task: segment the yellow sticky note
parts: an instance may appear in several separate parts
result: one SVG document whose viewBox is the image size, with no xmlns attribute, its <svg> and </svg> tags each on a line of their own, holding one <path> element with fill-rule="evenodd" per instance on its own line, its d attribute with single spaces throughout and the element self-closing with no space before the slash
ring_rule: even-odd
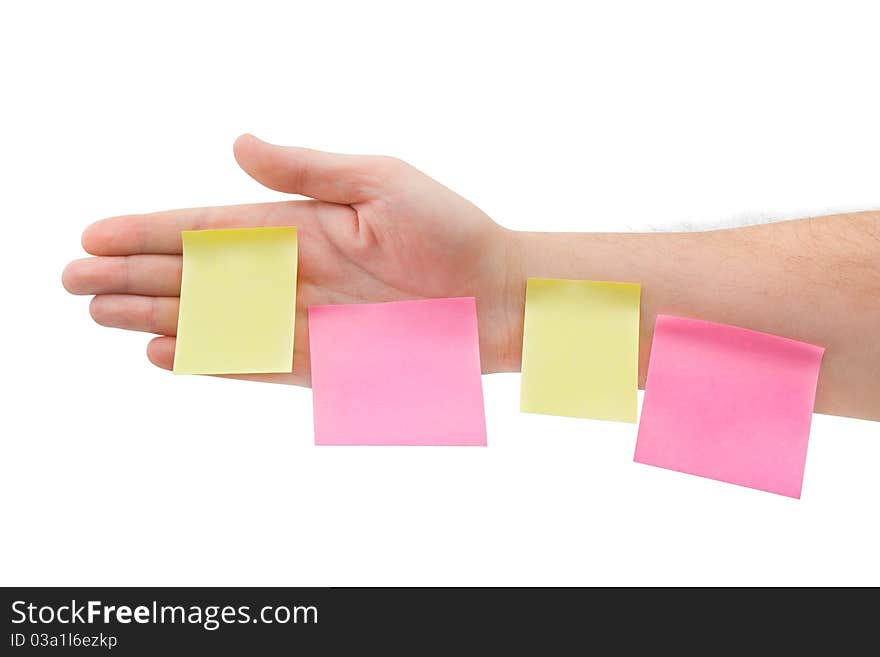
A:
<svg viewBox="0 0 880 657">
<path fill-rule="evenodd" d="M 182 231 L 183 267 L 174 372 L 180 374 L 288 373 L 292 370 L 297 268 L 297 233 L 294 227 Z"/>
<path fill-rule="evenodd" d="M 635 422 L 637 413 L 638 353 L 640 285 L 625 283 L 530 278 L 527 282 L 522 362 L 521 411 L 565 416 Z"/>
</svg>

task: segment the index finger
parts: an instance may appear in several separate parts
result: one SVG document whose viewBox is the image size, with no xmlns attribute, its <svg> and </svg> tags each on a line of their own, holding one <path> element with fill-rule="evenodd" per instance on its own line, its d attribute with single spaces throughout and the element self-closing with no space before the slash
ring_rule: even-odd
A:
<svg viewBox="0 0 880 657">
<path fill-rule="evenodd" d="M 294 226 L 315 216 L 317 201 L 284 201 L 284 202 L 196 208 L 165 211 L 155 213 L 120 216 L 101 220 L 87 227 L 82 236 L 82 246 L 91 255 L 114 256 L 145 254 L 178 254 L 182 253 L 181 230 L 192 230 L 278 226 Z"/>
</svg>

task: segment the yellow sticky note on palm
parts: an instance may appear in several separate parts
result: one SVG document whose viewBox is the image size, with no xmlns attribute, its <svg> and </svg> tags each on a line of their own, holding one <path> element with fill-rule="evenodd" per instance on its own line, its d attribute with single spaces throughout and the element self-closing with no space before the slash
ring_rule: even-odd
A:
<svg viewBox="0 0 880 657">
<path fill-rule="evenodd" d="M 297 233 L 294 227 L 182 231 L 183 267 L 174 372 L 181 374 L 220 374 L 288 372 L 292 371 L 297 269 Z"/>
<path fill-rule="evenodd" d="M 565 416 L 635 422 L 637 413 L 638 353 L 640 285 L 627 283 L 544 279 L 529 279 L 527 284 L 522 362 L 521 411 Z"/>
</svg>

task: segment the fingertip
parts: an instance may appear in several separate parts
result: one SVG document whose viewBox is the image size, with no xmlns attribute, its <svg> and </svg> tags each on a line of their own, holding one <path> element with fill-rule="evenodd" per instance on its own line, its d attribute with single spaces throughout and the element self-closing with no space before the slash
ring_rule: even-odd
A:
<svg viewBox="0 0 880 657">
<path fill-rule="evenodd" d="M 160 336 L 150 341 L 147 346 L 147 356 L 150 362 L 159 368 L 171 371 L 173 370 L 174 352 L 176 341 L 174 337 Z"/>
<path fill-rule="evenodd" d="M 85 264 L 91 258 L 84 258 L 72 261 L 65 266 L 61 276 L 62 284 L 66 291 L 75 295 L 82 295 L 87 293 L 85 282 L 87 274 L 84 271 Z"/>
<path fill-rule="evenodd" d="M 61 275 L 61 284 L 68 293 L 75 294 L 73 285 L 75 278 L 75 273 L 71 271 L 72 267 L 74 266 L 74 262 L 70 262 L 63 268 Z"/>
<path fill-rule="evenodd" d="M 286 163 L 278 159 L 280 147 L 274 146 L 246 132 L 237 138 L 233 147 L 233 153 L 236 161 L 240 168 L 251 177 L 261 184 L 277 191 L 289 191 L 283 183 L 288 173 Z"/>
<path fill-rule="evenodd" d="M 102 321 L 102 310 L 103 302 L 99 300 L 101 298 L 96 295 L 91 300 L 89 304 L 89 313 L 93 320 L 100 325 L 104 325 Z"/>
<path fill-rule="evenodd" d="M 81 238 L 81 245 L 86 252 L 92 255 L 110 255 L 113 251 L 113 246 L 120 238 L 118 227 L 118 222 L 114 221 L 114 218 L 100 220 L 89 225 L 83 232 Z"/>
<path fill-rule="evenodd" d="M 263 143 L 256 137 L 249 133 L 245 133 L 237 137 L 233 145 L 233 154 L 237 161 L 241 164 L 241 157 L 246 155 L 247 151 L 256 144 Z"/>
<path fill-rule="evenodd" d="M 82 247 L 87 253 L 96 254 L 97 248 L 95 237 L 97 232 L 100 230 L 97 226 L 102 222 L 95 222 L 87 227 L 83 232 L 81 236 L 81 243 Z"/>
<path fill-rule="evenodd" d="M 235 148 L 249 141 L 258 139 L 251 133 L 241 133 L 236 139 L 233 146 Z"/>
<path fill-rule="evenodd" d="M 120 297 L 117 295 L 95 295 L 91 300 L 89 304 L 89 313 L 94 322 L 101 326 L 112 328 L 119 328 L 119 314 L 118 301 Z"/>
</svg>

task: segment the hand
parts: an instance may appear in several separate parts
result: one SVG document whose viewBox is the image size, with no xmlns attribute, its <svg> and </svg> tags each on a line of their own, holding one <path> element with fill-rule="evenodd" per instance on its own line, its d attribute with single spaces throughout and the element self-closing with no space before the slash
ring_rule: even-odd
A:
<svg viewBox="0 0 880 657">
<path fill-rule="evenodd" d="M 235 141 L 234 152 L 239 165 L 256 180 L 274 190 L 303 195 L 314 199 L 236 206 L 178 210 L 105 219 L 88 227 L 82 237 L 83 248 L 94 257 L 73 261 L 63 270 L 63 284 L 70 293 L 95 295 L 89 309 L 95 321 L 105 326 L 160 334 L 148 344 L 148 359 L 160 368 L 173 368 L 182 264 L 180 231 L 232 227 L 297 226 L 299 238 L 299 264 L 293 373 L 234 377 L 308 385 L 310 372 L 306 308 L 313 305 L 378 302 L 419 298 L 476 296 L 483 372 L 510 371 L 519 368 L 523 284 L 516 283 L 518 250 L 510 234 L 471 203 L 404 162 L 389 157 L 344 155 L 270 145 L 246 134 Z"/>
</svg>

